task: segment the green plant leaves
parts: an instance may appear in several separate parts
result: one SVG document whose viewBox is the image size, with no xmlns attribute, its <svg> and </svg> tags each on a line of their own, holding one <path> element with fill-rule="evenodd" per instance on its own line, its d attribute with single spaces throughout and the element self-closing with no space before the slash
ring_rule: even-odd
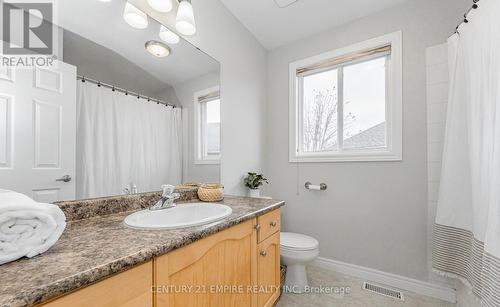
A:
<svg viewBox="0 0 500 307">
<path fill-rule="evenodd" d="M 246 186 L 251 189 L 257 189 L 261 186 L 262 186 L 264 182 L 268 184 L 270 184 L 269 183 L 268 179 L 263 176 L 263 174 L 259 174 L 251 172 L 249 172 L 247 178 L 246 176 L 244 180 L 245 186 Z"/>
</svg>

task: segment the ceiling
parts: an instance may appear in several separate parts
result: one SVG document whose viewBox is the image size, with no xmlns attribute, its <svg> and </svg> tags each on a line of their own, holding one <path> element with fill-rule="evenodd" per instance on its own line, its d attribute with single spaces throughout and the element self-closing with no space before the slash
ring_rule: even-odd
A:
<svg viewBox="0 0 500 307">
<path fill-rule="evenodd" d="M 171 85 L 181 83 L 212 72 L 219 72 L 219 63 L 183 39 L 177 45 L 169 45 L 172 51 L 171 55 L 165 58 L 155 58 L 145 50 L 144 43 L 149 40 L 159 40 L 158 36 L 160 24 L 149 17 L 149 28 L 142 30 L 134 29 L 125 22 L 122 17 L 125 1 L 102 2 L 95 0 L 65 0 L 57 2 L 58 17 L 57 24 L 70 31 L 114 51 L 151 74 L 160 80 Z"/>
<path fill-rule="evenodd" d="M 335 27 L 402 3 L 409 0 L 350 0 L 346 1 L 334 0 L 300 0 L 285 8 L 281 8 L 272 0 L 221 0 L 224 4 L 247 28 L 260 42 L 266 48 L 271 50 L 288 43 L 302 39 L 327 29 Z"/>
<path fill-rule="evenodd" d="M 135 92 L 158 99 L 167 100 L 161 93 L 171 89 L 171 85 L 161 81 L 157 78 L 117 53 L 111 50 L 84 38 L 65 29 L 63 46 L 64 50 L 63 58 L 64 62 L 73 65 L 77 67 L 77 74 L 89 79 L 93 79 Z M 170 102 L 175 103 L 175 101 Z"/>
</svg>

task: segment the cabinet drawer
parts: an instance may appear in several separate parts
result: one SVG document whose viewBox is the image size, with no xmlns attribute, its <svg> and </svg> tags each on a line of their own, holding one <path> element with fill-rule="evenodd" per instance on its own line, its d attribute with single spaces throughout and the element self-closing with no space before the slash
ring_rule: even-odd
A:
<svg viewBox="0 0 500 307">
<path fill-rule="evenodd" d="M 75 307 L 84 307 L 91 306 L 96 307 L 100 306 L 107 307 L 133 307 L 138 306 L 145 307 L 149 307 L 153 305 L 153 297 L 151 289 L 153 284 L 153 269 L 152 260 L 146 263 L 133 268 L 87 287 L 54 300 L 45 304 L 40 307 L 64 307 L 68 306 Z"/>
<path fill-rule="evenodd" d="M 257 224 L 259 225 L 258 238 L 259 243 L 266 239 L 272 235 L 280 230 L 281 223 L 280 222 L 280 210 L 278 209 L 257 217 Z"/>
</svg>

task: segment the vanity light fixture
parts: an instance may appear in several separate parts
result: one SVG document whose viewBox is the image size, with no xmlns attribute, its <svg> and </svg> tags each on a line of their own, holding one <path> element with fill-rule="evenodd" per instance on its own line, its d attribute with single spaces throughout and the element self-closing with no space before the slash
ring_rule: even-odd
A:
<svg viewBox="0 0 500 307">
<path fill-rule="evenodd" d="M 176 23 L 175 27 L 181 34 L 189 36 L 196 33 L 196 27 L 193 8 L 190 0 L 180 0 L 176 18 Z"/>
<path fill-rule="evenodd" d="M 170 54 L 170 50 L 168 46 L 161 42 L 160 42 L 152 40 L 147 42 L 146 41 L 145 47 L 148 52 L 157 57 L 165 57 L 169 55 Z"/>
<path fill-rule="evenodd" d="M 124 20 L 131 26 L 138 29 L 143 29 L 147 28 L 148 24 L 148 18 L 146 14 L 133 5 L 131 4 L 127 1 L 125 7 L 123 15 Z"/>
<path fill-rule="evenodd" d="M 166 13 L 171 11 L 173 6 L 172 1 L 174 0 L 147 0 L 148 4 L 154 9 L 159 12 Z"/>
<path fill-rule="evenodd" d="M 160 28 L 159 36 L 163 41 L 169 44 L 175 44 L 179 43 L 180 39 L 180 37 L 176 34 L 164 26 L 162 24 Z"/>
<path fill-rule="evenodd" d="M 279 8 L 285 8 L 297 2 L 299 0 L 274 0 L 274 1 Z"/>
</svg>

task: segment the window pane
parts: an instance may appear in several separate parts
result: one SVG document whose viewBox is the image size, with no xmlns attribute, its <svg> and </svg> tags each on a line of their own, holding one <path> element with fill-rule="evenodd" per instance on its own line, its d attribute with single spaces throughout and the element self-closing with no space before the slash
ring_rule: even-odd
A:
<svg viewBox="0 0 500 307">
<path fill-rule="evenodd" d="M 215 99 L 217 100 L 213 100 L 206 102 L 207 110 L 207 123 L 220 123 L 220 99 Z"/>
<path fill-rule="evenodd" d="M 219 99 L 206 102 L 206 131 L 205 129 L 206 137 L 206 155 L 218 155 L 220 152 L 220 100 Z"/>
<path fill-rule="evenodd" d="M 302 134 L 301 146 L 302 152 L 321 152 L 337 150 L 338 141 L 337 134 L 338 89 L 338 74 L 337 69 L 327 71 L 308 76 L 303 77 L 303 89 L 302 128 L 301 126 Z"/>
<path fill-rule="evenodd" d="M 344 98 L 344 119 L 343 148 L 347 150 L 350 149 L 365 149 L 386 147 L 386 71 L 385 67 L 387 58 L 386 57 L 344 67 Z"/>
</svg>

